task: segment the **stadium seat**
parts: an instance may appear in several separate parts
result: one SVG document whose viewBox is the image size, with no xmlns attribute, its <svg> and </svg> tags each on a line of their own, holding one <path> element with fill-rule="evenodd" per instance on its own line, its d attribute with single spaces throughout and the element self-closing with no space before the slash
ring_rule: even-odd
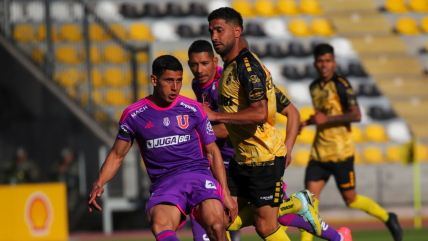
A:
<svg viewBox="0 0 428 241">
<path fill-rule="evenodd" d="M 124 71 L 120 68 L 112 67 L 111 68 L 107 68 L 104 73 L 106 85 L 111 86 L 121 87 L 122 86 L 128 86 L 131 84 L 132 80 L 132 75 L 131 71 Z"/>
<path fill-rule="evenodd" d="M 300 2 L 300 6 L 302 13 L 313 15 L 321 14 L 322 12 L 322 10 L 317 0 L 301 0 Z"/>
<path fill-rule="evenodd" d="M 118 64 L 128 63 L 129 62 L 131 57 L 129 52 L 128 51 L 123 49 L 121 46 L 117 45 L 109 45 L 104 48 L 104 57 L 107 62 Z"/>
<path fill-rule="evenodd" d="M 277 113 L 276 118 L 276 124 L 282 124 L 286 125 L 288 120 L 287 117 L 281 114 Z"/>
<path fill-rule="evenodd" d="M 407 12 L 407 9 L 405 0 L 386 0 L 385 5 L 386 6 L 384 6 L 387 11 L 394 13 L 402 13 Z"/>
<path fill-rule="evenodd" d="M 152 24 L 151 29 L 153 36 L 156 40 L 165 41 L 176 41 L 180 38 L 176 32 L 175 26 L 170 23 L 171 22 L 163 21 L 157 21 Z"/>
<path fill-rule="evenodd" d="M 131 40 L 140 41 L 149 41 L 149 42 L 153 41 L 153 37 L 150 32 L 150 28 L 146 24 L 140 23 L 133 23 L 130 27 L 130 38 Z"/>
<path fill-rule="evenodd" d="M 38 41 L 44 41 L 46 38 L 46 28 L 45 24 L 42 24 L 38 26 L 37 31 L 35 38 Z M 51 38 L 53 43 L 56 43 L 60 41 L 61 39 L 58 32 L 56 27 L 52 27 L 51 30 Z"/>
<path fill-rule="evenodd" d="M 289 45 L 288 50 L 289 48 L 289 54 L 296 57 L 304 57 L 308 56 L 312 54 L 312 51 L 309 51 L 305 50 L 301 43 L 297 42 L 290 42 Z"/>
<path fill-rule="evenodd" d="M 307 23 L 304 19 L 294 19 L 289 21 L 289 31 L 294 35 L 298 37 L 307 37 L 311 35 L 311 32 Z"/>
<path fill-rule="evenodd" d="M 426 0 L 410 0 L 410 1 L 409 5 L 411 10 L 417 12 L 428 12 L 428 1 Z"/>
<path fill-rule="evenodd" d="M 177 32 L 181 37 L 186 38 L 192 38 L 197 36 L 194 34 L 191 26 L 186 24 L 180 24 L 178 27 Z"/>
<path fill-rule="evenodd" d="M 332 45 L 335 50 L 335 56 L 346 57 L 352 57 L 356 55 L 356 54 L 351 43 L 348 39 L 344 38 L 337 38 L 337 37 L 330 40 L 330 44 Z"/>
<path fill-rule="evenodd" d="M 281 134 L 285 141 L 286 135 L 286 128 L 284 127 L 279 127 L 275 126 L 276 130 Z"/>
<path fill-rule="evenodd" d="M 315 132 L 311 127 L 307 127 L 303 129 L 297 137 L 296 139 L 296 143 L 299 143 L 311 145 L 313 142 L 315 138 Z"/>
<path fill-rule="evenodd" d="M 252 8 L 251 2 L 247 0 L 237 0 L 239 1 L 234 1 L 232 4 L 232 8 L 241 13 L 242 17 L 252 17 L 255 15 Z"/>
<path fill-rule="evenodd" d="M 388 161 L 394 163 L 401 163 L 402 160 L 400 152 L 400 147 L 396 145 L 391 145 L 393 146 L 388 146 L 386 150 L 386 156 Z"/>
<path fill-rule="evenodd" d="M 122 25 L 118 24 L 110 24 L 109 27 L 112 32 L 116 35 L 116 37 L 120 38 L 122 40 L 127 41 L 128 39 L 128 35 L 127 31 Z M 108 32 L 107 35 L 109 35 Z M 110 36 L 107 37 L 110 38 Z"/>
<path fill-rule="evenodd" d="M 211 12 L 221 7 L 231 7 L 230 2 L 226 0 L 211 0 L 213 1 L 208 1 L 207 8 L 208 8 L 208 12 Z"/>
<path fill-rule="evenodd" d="M 119 11 L 122 16 L 126 18 L 130 18 L 133 19 L 138 18 L 143 16 L 143 12 L 138 9 L 135 5 L 134 3 L 124 3 L 120 5 L 120 9 Z"/>
<path fill-rule="evenodd" d="M 95 64 L 99 64 L 104 62 L 104 59 L 98 46 L 91 46 L 90 49 L 90 59 L 91 63 Z"/>
<path fill-rule="evenodd" d="M 144 16 L 149 17 L 155 18 L 162 17 L 163 15 L 161 12 L 157 3 L 146 3 L 144 6 Z"/>
<path fill-rule="evenodd" d="M 295 166 L 306 167 L 309 161 L 310 157 L 310 151 L 306 149 L 299 149 L 294 151 L 293 159 L 291 163 Z"/>
<path fill-rule="evenodd" d="M 199 35 L 201 37 L 210 37 L 209 29 L 209 25 L 207 24 L 203 24 L 200 26 Z"/>
<path fill-rule="evenodd" d="M 70 68 L 71 69 L 66 69 L 60 72 L 59 83 L 61 86 L 68 87 L 72 87 L 76 86 L 81 83 L 82 77 L 78 70 Z"/>
<path fill-rule="evenodd" d="M 95 13 L 103 19 L 109 21 L 119 21 L 123 19 L 123 17 L 121 16 L 115 3 L 111 1 L 97 1 L 96 4 L 95 9 Z"/>
<path fill-rule="evenodd" d="M 421 21 L 421 28 L 424 33 L 428 34 L 428 17 L 426 16 L 422 18 Z"/>
<path fill-rule="evenodd" d="M 275 58 L 282 58 L 286 57 L 286 53 L 285 52 L 278 43 L 268 43 L 266 47 L 266 52 L 267 56 L 269 56 Z"/>
<path fill-rule="evenodd" d="M 208 15 L 208 12 L 205 5 L 202 3 L 196 2 L 192 2 L 189 7 L 189 15 L 200 16 L 200 17 L 204 17 Z"/>
<path fill-rule="evenodd" d="M 272 37 L 281 38 L 290 36 L 290 34 L 288 31 L 287 25 L 285 23 L 282 19 L 275 18 L 271 18 L 264 21 L 263 22 L 263 29 L 267 36 Z"/>
<path fill-rule="evenodd" d="M 105 85 L 105 80 L 103 78 L 102 74 L 100 70 L 95 68 L 92 68 L 91 73 L 91 85 L 94 87 L 104 87 Z M 86 73 L 84 73 L 85 75 L 86 78 Z"/>
<path fill-rule="evenodd" d="M 362 165 L 363 163 L 362 159 L 361 154 L 358 150 L 355 150 L 354 153 L 354 164 L 357 165 Z"/>
<path fill-rule="evenodd" d="M 257 36 L 257 37 L 261 36 L 265 36 L 265 34 L 263 30 L 259 24 L 255 22 L 248 22 L 244 28 L 244 30 L 243 35 L 246 36 Z"/>
<path fill-rule="evenodd" d="M 182 5 L 180 3 L 176 2 L 169 2 L 167 5 L 167 7 L 165 15 L 167 16 L 178 17 L 182 17 L 187 15 L 182 8 Z"/>
<path fill-rule="evenodd" d="M 342 65 L 338 64 L 335 70 L 336 72 L 337 73 L 342 76 L 347 77 L 349 74 L 348 69 Z"/>
<path fill-rule="evenodd" d="M 33 40 L 34 38 L 34 33 L 33 29 L 30 25 L 24 24 L 19 24 L 21 25 L 17 25 L 13 30 L 13 33 L 14 39 L 20 42 L 27 43 Z"/>
<path fill-rule="evenodd" d="M 84 60 L 84 53 L 82 48 L 78 49 L 77 51 L 74 47 L 68 46 L 61 46 L 56 49 L 55 54 L 56 60 L 62 63 L 67 64 L 79 64 L 83 62 Z"/>
<path fill-rule="evenodd" d="M 70 7 L 68 3 L 69 2 L 58 1 L 54 1 L 56 2 L 52 2 L 50 6 L 50 14 L 52 19 L 57 21 L 64 22 L 71 22 L 72 18 L 71 19 Z"/>
<path fill-rule="evenodd" d="M 73 42 L 79 42 L 83 40 L 83 36 L 81 32 L 81 30 L 78 25 L 72 24 L 63 24 L 60 28 L 60 34 L 62 39 L 66 41 Z"/>
<path fill-rule="evenodd" d="M 425 145 L 421 144 L 417 144 L 415 148 L 415 157 L 416 161 L 420 161 L 427 162 L 428 160 L 428 147 Z"/>
<path fill-rule="evenodd" d="M 25 21 L 24 9 L 21 2 L 18 2 L 14 1 L 10 3 L 10 9 L 9 7 L 10 13 L 9 11 L 11 23 L 12 22 L 21 22 Z"/>
<path fill-rule="evenodd" d="M 108 114 L 102 111 L 95 111 L 94 114 L 94 118 L 99 122 L 103 124 L 107 124 L 108 122 Z"/>
<path fill-rule="evenodd" d="M 267 17 L 272 17 L 277 15 L 276 10 L 274 4 L 271 0 L 256 0 L 255 5 L 255 9 L 257 14 L 260 15 Z"/>
<path fill-rule="evenodd" d="M 145 51 L 141 51 L 136 54 L 136 59 L 138 63 L 147 63 L 148 61 L 148 53 Z"/>
<path fill-rule="evenodd" d="M 139 90 L 138 93 L 138 98 L 141 99 L 147 97 L 149 95 L 151 95 L 145 90 Z"/>
<path fill-rule="evenodd" d="M 282 70 L 282 75 L 288 79 L 291 80 L 300 80 L 304 78 L 305 77 L 304 74 L 300 74 L 295 66 L 284 66 Z"/>
<path fill-rule="evenodd" d="M 386 131 L 389 139 L 394 142 L 401 143 L 406 143 L 410 141 L 411 141 L 412 136 L 408 126 L 407 125 L 404 121 L 397 121 L 387 124 L 386 129 Z"/>
<path fill-rule="evenodd" d="M 165 50 L 163 50 L 155 52 L 155 56 L 154 57 L 156 58 L 163 55 L 169 55 L 170 53 L 169 52 Z"/>
<path fill-rule="evenodd" d="M 386 132 L 383 126 L 378 124 L 370 124 L 365 127 L 366 136 L 368 141 L 380 142 L 387 141 L 388 139 L 386 133 Z"/>
<path fill-rule="evenodd" d="M 358 77 L 367 77 L 367 74 L 364 69 L 360 63 L 350 63 L 348 67 L 348 75 Z"/>
<path fill-rule="evenodd" d="M 316 69 L 313 64 L 307 64 L 305 67 L 305 74 L 306 78 L 308 78 L 313 79 L 318 78 L 318 73 Z"/>
<path fill-rule="evenodd" d="M 139 82 L 137 82 L 140 87 L 143 86 L 147 86 L 149 85 L 149 81 L 147 72 L 141 69 L 138 69 L 137 72 L 137 81 Z"/>
<path fill-rule="evenodd" d="M 34 61 L 39 64 L 43 64 L 44 62 L 44 60 L 45 56 L 44 58 L 45 51 L 42 51 L 40 48 L 36 47 L 32 50 L 31 57 L 33 60 Z"/>
<path fill-rule="evenodd" d="M 26 8 L 27 17 L 32 21 L 35 22 L 39 22 L 44 21 L 45 17 L 45 6 L 43 2 L 39 1 L 32 1 L 27 3 Z"/>
<path fill-rule="evenodd" d="M 105 31 L 99 24 L 90 24 L 89 27 L 89 37 L 91 41 L 100 42 L 108 40 L 109 38 L 108 34 Z"/>
<path fill-rule="evenodd" d="M 300 12 L 294 0 L 279 0 L 278 3 L 278 11 L 280 14 L 291 15 L 296 15 L 300 14 Z"/>
<path fill-rule="evenodd" d="M 396 117 L 396 116 L 395 112 L 391 109 L 389 109 L 385 110 L 383 107 L 377 106 L 371 106 L 369 109 L 368 114 L 370 117 L 376 120 L 386 120 L 391 119 Z"/>
<path fill-rule="evenodd" d="M 311 98 L 309 90 L 307 84 L 302 83 L 289 83 L 287 87 L 290 98 L 297 103 L 299 102 L 303 103 L 307 103 L 311 101 Z M 311 108 L 313 109 L 312 105 Z"/>
<path fill-rule="evenodd" d="M 84 9 L 82 4 L 77 2 L 75 2 L 72 6 L 73 18 L 76 20 L 82 20 L 84 16 Z"/>
<path fill-rule="evenodd" d="M 125 93 L 119 90 L 107 90 L 105 93 L 105 95 L 104 104 L 116 106 L 125 106 L 130 104 L 132 100 L 129 97 L 129 95 L 125 95 Z"/>
<path fill-rule="evenodd" d="M 187 62 L 189 60 L 188 55 L 188 51 L 186 50 L 177 50 L 175 51 L 171 54 L 179 60 L 179 61 L 183 62 Z"/>
<path fill-rule="evenodd" d="M 183 75 L 182 86 L 187 86 L 185 85 L 191 86 L 194 76 L 193 75 L 189 69 L 190 68 L 183 68 Z"/>
<path fill-rule="evenodd" d="M 366 164 L 382 164 L 384 161 L 384 159 L 382 150 L 378 147 L 372 146 L 374 147 L 368 147 L 364 148 L 363 153 L 363 158 Z"/>
<path fill-rule="evenodd" d="M 380 91 L 379 90 L 375 84 L 362 84 L 358 86 L 357 92 L 359 96 L 373 97 L 377 97 L 381 95 Z"/>
<path fill-rule="evenodd" d="M 417 23 L 415 19 L 411 17 L 401 17 L 397 19 L 396 24 L 396 31 L 401 34 L 406 35 L 419 35 L 420 33 Z"/>
<path fill-rule="evenodd" d="M 332 27 L 330 22 L 326 19 L 315 19 L 311 21 L 311 25 L 312 27 L 313 33 L 318 35 L 327 37 L 330 36 L 334 35 L 334 31 Z"/>
<path fill-rule="evenodd" d="M 352 125 L 351 128 L 352 135 L 355 142 L 356 143 L 363 143 L 365 140 L 363 134 L 363 133 L 360 127 L 355 125 Z"/>
<path fill-rule="evenodd" d="M 186 88 L 182 88 L 180 92 L 180 95 L 182 95 L 191 99 L 197 100 L 196 99 L 196 97 L 194 93 L 191 89 Z"/>
</svg>

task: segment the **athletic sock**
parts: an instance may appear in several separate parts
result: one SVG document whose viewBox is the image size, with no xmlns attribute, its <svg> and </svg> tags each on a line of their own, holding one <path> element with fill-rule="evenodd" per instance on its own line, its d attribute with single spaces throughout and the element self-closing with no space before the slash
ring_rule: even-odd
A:
<svg viewBox="0 0 428 241">
<path fill-rule="evenodd" d="M 368 197 L 360 195 L 356 195 L 355 199 L 352 203 L 348 205 L 350 208 L 359 209 L 364 211 L 371 215 L 380 219 L 384 222 L 385 222 L 389 219 L 389 215 L 387 211 L 384 209 L 378 204 Z"/>
<path fill-rule="evenodd" d="M 285 226 L 281 225 L 281 228 L 285 233 L 288 228 L 288 226 Z"/>
<path fill-rule="evenodd" d="M 279 227 L 278 228 L 276 231 L 264 238 L 262 239 L 265 241 L 291 241 L 285 232 Z"/>
<path fill-rule="evenodd" d="M 226 231 L 227 239 L 228 241 L 232 241 L 230 234 L 230 232 L 228 231 Z"/>
<path fill-rule="evenodd" d="M 288 214 L 296 214 L 300 211 L 302 207 L 302 203 L 301 202 L 298 198 L 294 197 L 290 197 L 282 202 L 279 209 L 279 216 L 282 216 Z"/>
<path fill-rule="evenodd" d="M 312 228 L 309 223 L 308 223 L 301 217 L 295 214 L 288 214 L 283 216 L 282 216 L 277 220 L 279 221 L 281 225 L 285 225 L 300 228 L 298 229 L 309 231 L 307 232 L 302 232 L 302 236 L 301 240 L 312 240 L 313 236 L 314 233 Z M 322 221 L 321 226 L 323 230 L 322 233 L 320 237 L 327 240 L 336 241 L 340 241 L 341 239 L 340 234 L 335 230 L 324 222 L 323 223 Z"/>
<path fill-rule="evenodd" d="M 156 237 L 156 241 L 179 241 L 179 239 L 177 237 L 175 232 L 171 230 L 166 230 L 160 233 L 155 236 Z"/>
<path fill-rule="evenodd" d="M 313 239 L 313 235 L 311 234 L 315 233 L 312 231 L 311 233 L 304 231 L 301 234 L 301 241 L 312 241 Z M 316 212 L 319 213 L 319 203 L 318 199 L 313 198 L 315 199 L 314 200 L 313 205 Z M 303 228 L 303 229 L 308 231 L 313 229 L 312 228 L 309 224 L 308 224 L 310 228 L 311 229 L 307 229 Z M 329 228 L 333 230 L 333 231 L 337 233 L 336 231 L 329 226 Z M 322 237 L 325 231 L 323 231 L 321 235 Z"/>
<path fill-rule="evenodd" d="M 239 211 L 238 215 L 235 219 L 233 223 L 226 229 L 229 231 L 236 231 L 241 229 L 242 228 L 253 225 L 254 221 L 254 219 L 252 207 L 251 205 L 247 205 Z"/>
</svg>

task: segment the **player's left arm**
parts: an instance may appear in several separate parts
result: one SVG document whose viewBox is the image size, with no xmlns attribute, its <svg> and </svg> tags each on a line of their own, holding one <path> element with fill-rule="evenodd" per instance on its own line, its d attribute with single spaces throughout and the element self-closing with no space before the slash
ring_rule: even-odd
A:
<svg viewBox="0 0 428 241">
<path fill-rule="evenodd" d="M 213 126 L 213 130 L 217 139 L 222 139 L 226 138 L 229 134 L 224 124 L 222 123 L 214 125 Z"/>
<path fill-rule="evenodd" d="M 308 125 L 312 124 L 317 125 L 331 123 L 340 124 L 344 123 L 359 122 L 361 119 L 361 114 L 360 109 L 357 102 L 356 97 L 351 86 L 347 81 L 343 80 L 344 81 L 338 81 L 336 85 L 337 92 L 339 96 L 341 104 L 343 110 L 343 114 L 341 115 L 330 116 L 323 113 L 315 109 L 315 115 L 312 115 L 307 122 Z"/>
</svg>

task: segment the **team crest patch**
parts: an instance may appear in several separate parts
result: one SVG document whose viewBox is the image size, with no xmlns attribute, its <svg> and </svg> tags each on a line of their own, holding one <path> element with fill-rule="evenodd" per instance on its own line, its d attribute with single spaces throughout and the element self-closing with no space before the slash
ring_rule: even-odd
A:
<svg viewBox="0 0 428 241">
<path fill-rule="evenodd" d="M 210 100 L 208 95 L 207 94 L 203 94 L 202 96 L 203 100 L 203 103 L 207 105 L 210 105 Z"/>
<path fill-rule="evenodd" d="M 260 80 L 258 76 L 256 75 L 252 75 L 250 76 L 250 80 L 253 84 L 254 83 L 260 82 Z"/>
<path fill-rule="evenodd" d="M 210 189 L 217 189 L 215 185 L 212 181 L 208 180 L 206 180 L 205 187 L 205 188 Z"/>
<path fill-rule="evenodd" d="M 207 134 L 212 135 L 214 135 L 213 129 L 211 124 L 209 120 L 207 118 L 207 123 L 206 128 Z"/>
<path fill-rule="evenodd" d="M 264 96 L 265 95 L 263 90 L 260 88 L 254 88 L 250 93 L 249 95 L 249 99 L 254 101 L 262 99 Z"/>
<path fill-rule="evenodd" d="M 163 122 L 163 123 L 165 126 L 169 126 L 170 122 L 169 118 L 168 117 L 164 117 Z"/>
<path fill-rule="evenodd" d="M 183 129 L 186 129 L 189 125 L 189 116 L 187 115 L 181 116 L 183 115 L 178 115 L 180 116 L 176 116 L 178 123 L 179 127 Z"/>
</svg>

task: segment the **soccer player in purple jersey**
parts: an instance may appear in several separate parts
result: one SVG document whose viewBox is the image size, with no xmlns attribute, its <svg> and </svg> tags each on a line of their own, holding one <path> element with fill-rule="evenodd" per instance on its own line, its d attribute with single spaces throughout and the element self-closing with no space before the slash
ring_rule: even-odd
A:
<svg viewBox="0 0 428 241">
<path fill-rule="evenodd" d="M 185 223 L 187 214 L 193 216 L 206 231 L 210 240 L 227 240 L 224 221 L 224 208 L 232 217 L 236 216 L 237 208 L 236 204 L 231 197 L 227 184 L 225 170 L 219 149 L 215 143 L 216 139 L 211 125 L 201 105 L 195 101 L 179 95 L 182 83 L 182 67 L 180 63 L 175 57 L 168 55 L 158 57 L 153 63 L 152 68 L 153 73 L 150 77 L 154 89 L 153 94 L 133 104 L 124 111 L 119 123 L 120 128 L 114 145 L 103 165 L 90 195 L 89 210 L 95 209 L 101 210 L 95 199 L 103 193 L 103 187 L 114 175 L 135 140 L 139 146 L 147 171 L 152 182 L 150 189 L 151 197 L 147 202 L 146 215 L 157 241 L 178 241 L 175 231 Z M 206 156 L 210 155 L 210 161 Z"/>
<path fill-rule="evenodd" d="M 198 40 L 193 42 L 188 51 L 189 59 L 188 64 L 195 78 L 192 80 L 192 88 L 196 96 L 198 101 L 207 105 L 214 111 L 219 112 L 217 91 L 219 78 L 221 74 L 222 68 L 217 66 L 218 60 L 214 55 L 212 47 L 210 43 L 204 40 Z M 276 88 L 277 112 L 288 118 L 287 131 L 287 137 L 285 140 L 285 144 L 291 153 L 297 134 L 300 117 L 299 112 L 283 93 Z M 217 144 L 220 149 L 226 169 L 233 156 L 233 148 L 228 147 L 225 143 L 228 133 L 223 123 L 211 122 L 217 139 Z M 282 225 L 292 226 L 306 230 L 313 234 L 313 228 L 301 217 L 294 214 L 286 214 L 279 217 L 278 220 Z M 320 237 L 327 240 L 340 241 L 344 235 L 340 234 L 324 222 L 321 223 L 323 231 Z M 192 229 L 195 241 L 203 241 L 206 236 L 205 231 L 192 219 Z M 245 223 L 253 223 L 251 206 L 249 206 L 240 211 L 240 217 L 248 217 L 252 221 Z M 241 42 L 245 48 L 249 49 L 248 43 L 245 39 L 241 37 Z M 289 199 L 285 194 L 286 185 L 284 182 L 284 200 Z M 284 202 L 279 208 L 289 206 Z M 226 175 L 229 173 L 226 171 Z M 242 213 L 247 212 L 247 214 Z"/>
</svg>

